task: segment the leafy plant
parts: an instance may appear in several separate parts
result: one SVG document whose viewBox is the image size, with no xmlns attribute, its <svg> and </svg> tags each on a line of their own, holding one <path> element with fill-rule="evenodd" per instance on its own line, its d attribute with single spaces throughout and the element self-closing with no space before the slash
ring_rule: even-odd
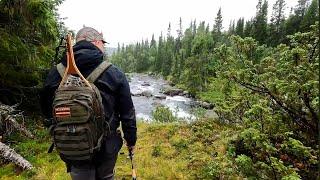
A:
<svg viewBox="0 0 320 180">
<path fill-rule="evenodd" d="M 153 119 L 157 122 L 165 123 L 172 122 L 176 122 L 178 120 L 177 117 L 174 116 L 172 112 L 168 107 L 162 106 L 158 106 L 152 113 Z"/>
</svg>

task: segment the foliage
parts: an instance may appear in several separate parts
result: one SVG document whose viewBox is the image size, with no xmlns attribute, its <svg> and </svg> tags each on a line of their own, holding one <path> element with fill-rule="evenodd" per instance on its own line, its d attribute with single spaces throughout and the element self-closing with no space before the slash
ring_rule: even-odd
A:
<svg viewBox="0 0 320 180">
<path fill-rule="evenodd" d="M 228 32 L 219 32 L 222 19 L 220 8 L 215 21 L 212 31 L 205 22 L 200 22 L 197 26 L 196 21 L 192 21 L 187 29 L 174 40 L 170 32 L 171 28 L 169 24 L 167 37 L 161 35 L 157 43 L 153 37 L 152 56 L 147 57 L 144 64 L 151 65 L 147 69 L 168 77 L 175 83 L 189 91 L 195 96 L 215 104 L 215 112 L 219 115 L 219 123 L 234 124 L 242 128 L 238 137 L 228 145 L 234 149 L 230 152 L 231 162 L 226 163 L 228 168 L 234 169 L 220 173 L 215 172 L 225 169 L 216 163 L 209 163 L 203 177 L 220 178 L 236 169 L 245 177 L 256 179 L 262 178 L 266 179 L 293 178 L 314 179 L 319 175 L 317 171 L 318 158 L 319 120 L 319 32 L 317 20 L 319 16 L 317 2 L 314 0 L 309 4 L 307 0 L 300 0 L 287 19 L 284 15 L 285 1 L 277 0 L 274 4 L 270 23 L 268 23 L 267 1 L 258 0 L 256 16 L 244 23 L 244 19 L 240 18 L 237 22 L 231 21 Z M 215 141 L 218 137 L 214 136 L 216 131 L 210 124 L 200 122 L 201 126 L 193 126 L 194 139 L 207 145 Z M 137 59 L 130 54 L 138 53 L 134 49 L 140 46 L 129 46 L 132 50 L 127 51 L 123 48 L 111 58 L 116 63 L 122 64 L 126 63 L 125 67 L 135 72 Z M 175 141 L 180 147 L 184 147 L 185 142 Z M 134 59 L 121 59 L 128 55 Z M 170 119 L 171 115 L 166 115 L 165 120 Z M 149 51 L 150 47 L 145 46 L 145 50 Z M 169 114 L 165 109 L 162 114 Z M 163 118 L 159 111 L 158 117 Z M 229 164 L 235 163 L 236 167 Z M 171 72 L 167 71 L 171 68 Z"/>
<path fill-rule="evenodd" d="M 307 179 L 315 179 L 317 176 L 317 165 L 319 161 L 316 150 L 319 148 L 317 142 L 319 135 L 319 111 L 318 107 L 319 81 L 318 71 L 319 67 L 319 53 L 316 47 L 319 42 L 319 30 L 313 25 L 313 30 L 305 33 L 298 33 L 289 37 L 291 46 L 281 45 L 273 49 L 268 49 L 255 43 L 255 41 L 247 38 L 243 39 L 237 36 L 231 37 L 232 47 L 221 49 L 219 53 L 227 56 L 221 56 L 224 66 L 219 75 L 223 76 L 239 86 L 241 97 L 233 94 L 226 95 L 225 101 L 230 107 L 228 112 L 225 111 L 227 106 L 220 109 L 220 118 L 230 118 L 233 123 L 233 118 L 236 117 L 242 118 L 240 122 L 245 127 L 236 142 L 236 152 L 237 156 L 236 161 L 241 167 L 252 168 L 250 169 L 238 169 L 246 176 L 260 178 L 274 178 L 291 176 L 295 176 Z M 234 108 L 235 104 L 243 103 L 244 99 L 246 101 L 245 106 L 238 106 Z"/>
<path fill-rule="evenodd" d="M 54 53 L 53 49 L 57 39 L 59 36 L 59 29 L 63 28 L 63 24 L 59 22 L 59 18 L 56 7 L 63 1 L 61 0 L 46 1 L 32 0 L 27 1 L 19 0 L 2 0 L 0 3 L 0 90 L 0 102 L 7 104 L 12 104 L 21 101 L 19 98 L 27 99 L 26 88 L 35 87 L 39 85 L 43 80 L 43 74 L 49 66 Z M 12 99 L 5 98 L 12 95 Z"/>
<path fill-rule="evenodd" d="M 178 120 L 177 117 L 174 116 L 172 112 L 168 107 L 162 106 L 158 106 L 152 113 L 153 118 L 155 122 L 167 123 L 170 122 L 176 122 Z"/>
</svg>

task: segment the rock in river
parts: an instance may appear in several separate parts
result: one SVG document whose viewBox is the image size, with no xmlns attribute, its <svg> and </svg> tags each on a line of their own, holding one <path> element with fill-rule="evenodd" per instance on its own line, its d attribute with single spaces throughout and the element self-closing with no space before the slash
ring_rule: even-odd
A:
<svg viewBox="0 0 320 180">
<path fill-rule="evenodd" d="M 169 89 L 165 89 L 163 93 L 164 94 L 172 96 L 182 95 L 183 94 L 183 90 L 175 88 L 167 88 Z"/>
</svg>

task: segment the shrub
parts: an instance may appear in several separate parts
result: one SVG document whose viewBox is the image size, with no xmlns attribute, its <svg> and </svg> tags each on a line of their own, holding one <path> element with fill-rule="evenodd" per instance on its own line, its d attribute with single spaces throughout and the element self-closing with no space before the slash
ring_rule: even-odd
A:
<svg viewBox="0 0 320 180">
<path fill-rule="evenodd" d="M 158 106 L 152 113 L 152 114 L 154 121 L 164 123 L 175 122 L 179 119 L 176 117 L 175 117 L 169 108 L 164 106 Z"/>
</svg>

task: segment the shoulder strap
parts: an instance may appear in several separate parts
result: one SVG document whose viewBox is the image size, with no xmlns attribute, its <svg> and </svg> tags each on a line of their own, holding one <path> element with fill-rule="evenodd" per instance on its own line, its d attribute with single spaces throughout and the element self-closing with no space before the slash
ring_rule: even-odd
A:
<svg viewBox="0 0 320 180">
<path fill-rule="evenodd" d="M 107 69 L 112 65 L 112 64 L 106 61 L 103 61 L 96 69 L 92 71 L 86 79 L 90 82 L 92 83 L 96 81 L 99 76 Z"/>
<path fill-rule="evenodd" d="M 64 65 L 61 63 L 59 63 L 56 67 L 58 72 L 62 78 L 64 75 L 65 69 L 66 69 Z"/>
</svg>

